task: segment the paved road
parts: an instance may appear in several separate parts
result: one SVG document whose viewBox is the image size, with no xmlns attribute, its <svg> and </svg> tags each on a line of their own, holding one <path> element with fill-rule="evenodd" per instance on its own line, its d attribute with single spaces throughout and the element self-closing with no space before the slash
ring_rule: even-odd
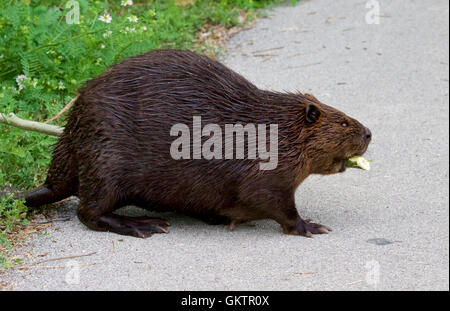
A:
<svg viewBox="0 0 450 311">
<path fill-rule="evenodd" d="M 310 238 L 283 235 L 275 222 L 263 221 L 238 227 L 234 232 L 228 232 L 221 226 L 209 226 L 196 220 L 177 215 L 169 215 L 172 225 L 169 235 L 156 235 L 146 240 L 89 231 L 76 219 L 74 203 L 67 205 L 59 211 L 61 216 L 69 215 L 72 220 L 56 224 L 46 235 L 35 238 L 21 251 L 33 254 L 24 264 L 48 258 L 98 252 L 94 255 L 75 259 L 79 265 L 79 284 L 69 284 L 76 280 L 74 269 L 30 269 L 26 271 L 12 271 L 0 277 L 20 289 L 134 289 L 157 290 L 177 289 L 220 290 L 354 290 L 371 289 L 394 290 L 428 290 L 449 289 L 449 173 L 448 21 L 449 7 L 447 0 L 423 1 L 380 1 L 380 24 L 367 24 L 365 1 L 357 0 L 336 1 L 316 0 L 300 2 L 296 7 L 280 7 L 270 12 L 268 18 L 260 20 L 253 29 L 240 33 L 228 43 L 229 53 L 223 61 L 259 86 L 276 90 L 301 90 L 311 92 L 324 102 L 338 108 L 359 119 L 371 129 L 374 137 L 366 157 L 375 160 L 369 173 L 350 169 L 344 174 L 327 177 L 311 177 L 297 190 L 296 199 L 301 215 L 334 228 L 332 234 Z M 65 265 L 67 261 L 57 261 L 45 265 Z M 36 256 L 49 252 L 44 258 Z"/>
</svg>

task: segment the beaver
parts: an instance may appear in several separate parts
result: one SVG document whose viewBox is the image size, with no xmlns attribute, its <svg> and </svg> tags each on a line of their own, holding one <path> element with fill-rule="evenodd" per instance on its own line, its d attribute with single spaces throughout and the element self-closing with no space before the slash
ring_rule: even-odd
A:
<svg viewBox="0 0 450 311">
<path fill-rule="evenodd" d="M 152 50 L 140 56 L 129 58 L 111 67 L 109 71 L 87 82 L 79 92 L 78 98 L 69 112 L 66 126 L 55 147 L 45 183 L 25 197 L 26 206 L 34 207 L 59 201 L 72 195 L 79 196 L 80 202 L 77 212 L 79 220 L 91 229 L 144 238 L 156 233 L 168 233 L 169 222 L 160 218 L 119 216 L 113 211 L 126 205 L 133 205 L 152 211 L 175 211 L 198 217 L 211 223 L 228 223 L 231 230 L 237 223 L 262 219 L 272 219 L 280 224 L 284 233 L 310 237 L 314 234 L 328 233 L 331 229 L 326 226 L 302 219 L 297 211 L 294 196 L 297 187 L 311 174 L 333 174 L 345 171 L 345 160 L 351 156 L 362 155 L 367 149 L 372 136 L 370 130 L 359 122 L 336 109 L 322 103 L 313 96 L 299 92 L 285 93 L 262 90 L 218 61 L 190 50 Z M 174 159 L 170 151 L 174 138 L 170 131 L 174 124 L 191 124 L 194 116 L 201 116 L 201 124 L 215 124 L 221 126 L 228 124 L 277 124 L 278 143 L 277 166 L 273 169 L 262 170 L 259 166 L 262 159 L 186 158 Z"/>
</svg>

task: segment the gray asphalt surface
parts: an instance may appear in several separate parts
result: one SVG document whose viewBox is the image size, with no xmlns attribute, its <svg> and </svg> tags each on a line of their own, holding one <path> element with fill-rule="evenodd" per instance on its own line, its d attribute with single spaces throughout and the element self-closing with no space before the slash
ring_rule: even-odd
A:
<svg viewBox="0 0 450 311">
<path fill-rule="evenodd" d="M 76 218 L 76 202 L 59 209 L 60 217 L 70 216 L 70 221 L 58 222 L 47 233 L 33 239 L 18 254 L 29 253 L 24 266 L 45 259 L 98 252 L 93 255 L 74 259 L 70 264 L 79 264 L 79 281 L 74 268 L 31 268 L 27 270 L 10 270 L 0 278 L 20 290 L 38 289 L 53 290 L 289 290 L 449 290 L 449 105 L 448 88 L 449 60 L 448 23 L 449 5 L 446 0 L 422 1 L 380 1 L 380 24 L 366 24 L 366 1 L 356 0 L 337 1 L 315 0 L 300 2 L 296 7 L 284 6 L 268 12 L 268 18 L 261 19 L 254 28 L 240 33 L 228 42 L 228 54 L 222 61 L 261 87 L 276 90 L 300 90 L 314 94 L 321 100 L 357 118 L 372 130 L 374 138 L 366 157 L 374 160 L 371 171 L 349 170 L 344 174 L 325 177 L 311 176 L 296 192 L 297 205 L 301 215 L 332 227 L 333 233 L 308 239 L 303 237 L 283 235 L 278 224 L 272 221 L 262 221 L 240 226 L 232 233 L 220 226 L 209 226 L 197 220 L 174 214 L 163 215 L 172 222 L 170 234 L 156 235 L 146 240 L 87 230 Z M 69 261 L 61 260 L 42 264 L 49 266 L 65 266 Z M 137 213 L 135 209 L 128 208 L 125 212 Z"/>
</svg>

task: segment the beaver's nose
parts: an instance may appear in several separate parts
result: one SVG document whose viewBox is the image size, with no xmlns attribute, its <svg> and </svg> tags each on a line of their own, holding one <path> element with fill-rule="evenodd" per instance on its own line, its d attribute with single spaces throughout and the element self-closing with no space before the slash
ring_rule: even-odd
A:
<svg viewBox="0 0 450 311">
<path fill-rule="evenodd" d="M 364 136 L 366 141 L 369 142 L 370 142 L 370 141 L 372 137 L 371 131 L 366 127 L 365 130 Z"/>
</svg>

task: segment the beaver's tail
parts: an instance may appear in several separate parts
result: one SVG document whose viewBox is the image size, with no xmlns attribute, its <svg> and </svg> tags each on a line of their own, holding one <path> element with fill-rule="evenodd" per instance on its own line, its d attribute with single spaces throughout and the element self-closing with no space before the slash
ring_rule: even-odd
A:
<svg viewBox="0 0 450 311">
<path fill-rule="evenodd" d="M 25 205 L 31 207 L 35 207 L 56 202 L 78 193 L 78 185 L 77 162 L 75 158 L 75 155 L 71 147 L 70 140 L 68 136 L 68 131 L 65 130 L 58 142 L 53 152 L 52 160 L 50 164 L 46 180 L 44 185 L 25 195 Z"/>
<path fill-rule="evenodd" d="M 25 195 L 25 205 L 29 207 L 35 207 L 56 202 L 54 192 L 45 186 L 42 186 Z"/>
</svg>

